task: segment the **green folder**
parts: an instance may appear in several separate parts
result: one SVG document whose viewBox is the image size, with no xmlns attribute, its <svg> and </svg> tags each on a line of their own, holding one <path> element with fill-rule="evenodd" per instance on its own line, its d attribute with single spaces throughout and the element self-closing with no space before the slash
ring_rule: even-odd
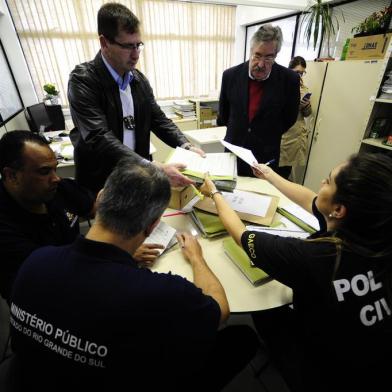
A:
<svg viewBox="0 0 392 392">
<path fill-rule="evenodd" d="M 259 268 L 253 266 L 247 254 L 241 247 L 236 244 L 232 237 L 223 240 L 223 245 L 225 252 L 234 263 L 242 272 L 248 279 L 253 285 L 258 285 L 263 282 L 269 279 L 269 275 Z"/>
<path fill-rule="evenodd" d="M 202 211 L 201 210 L 193 209 L 190 214 L 194 222 L 199 229 L 203 237 L 207 237 L 208 238 L 218 236 L 227 233 L 221 221 L 217 215 Z"/>
<path fill-rule="evenodd" d="M 278 206 L 277 211 L 277 212 L 288 219 L 302 229 L 307 232 L 311 234 L 315 233 L 317 230 L 300 219 L 283 208 Z"/>
</svg>

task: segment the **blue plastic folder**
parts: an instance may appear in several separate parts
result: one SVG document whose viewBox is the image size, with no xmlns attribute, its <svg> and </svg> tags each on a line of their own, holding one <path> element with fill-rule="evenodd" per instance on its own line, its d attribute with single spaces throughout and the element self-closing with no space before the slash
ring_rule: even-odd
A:
<svg viewBox="0 0 392 392">
<path fill-rule="evenodd" d="M 254 286 L 258 285 L 266 281 L 270 280 L 269 275 L 261 269 L 253 266 L 247 254 L 241 247 L 236 244 L 234 240 L 230 237 L 223 240 L 223 245 L 225 252 L 232 261 L 241 271 Z"/>
</svg>

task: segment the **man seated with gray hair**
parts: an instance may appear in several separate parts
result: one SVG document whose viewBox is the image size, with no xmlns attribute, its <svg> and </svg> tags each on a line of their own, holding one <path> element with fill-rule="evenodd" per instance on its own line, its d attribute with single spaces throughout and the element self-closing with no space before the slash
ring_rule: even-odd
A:
<svg viewBox="0 0 392 392">
<path fill-rule="evenodd" d="M 139 165 L 128 165 L 121 162 L 108 178 L 103 190 L 98 194 L 96 220 L 84 239 L 79 237 L 72 245 L 57 247 L 46 247 L 33 252 L 23 265 L 15 281 L 11 302 L 12 346 L 16 354 L 17 382 L 30 389 L 74 390 L 80 384 L 88 385 L 90 390 L 153 390 L 157 388 L 175 390 L 219 390 L 248 363 L 257 350 L 258 342 L 253 330 L 245 326 L 227 327 L 217 333 L 218 327 L 229 317 L 229 307 L 223 287 L 205 262 L 200 245 L 194 237 L 185 233 L 177 234 L 184 256 L 193 268 L 194 284 L 176 275 L 154 273 L 145 268 L 139 268 L 132 255 L 158 224 L 170 198 L 170 186 L 167 176 L 158 168 L 151 164 Z"/>
</svg>

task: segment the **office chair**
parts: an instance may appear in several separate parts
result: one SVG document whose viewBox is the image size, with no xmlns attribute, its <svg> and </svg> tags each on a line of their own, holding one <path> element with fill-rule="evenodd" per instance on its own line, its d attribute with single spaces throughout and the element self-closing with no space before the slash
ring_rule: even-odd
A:
<svg viewBox="0 0 392 392">
<path fill-rule="evenodd" d="M 65 130 L 65 120 L 61 105 L 46 105 L 46 110 L 49 116 L 49 118 L 52 124 L 52 130 L 55 131 L 61 131 Z"/>
<path fill-rule="evenodd" d="M 30 130 L 37 133 L 39 132 L 41 126 L 44 126 L 44 131 L 49 131 L 53 130 L 53 126 L 47 111 L 45 104 L 41 102 L 37 104 L 26 107 L 25 111 L 24 111 L 26 119 L 28 123 Z"/>
</svg>

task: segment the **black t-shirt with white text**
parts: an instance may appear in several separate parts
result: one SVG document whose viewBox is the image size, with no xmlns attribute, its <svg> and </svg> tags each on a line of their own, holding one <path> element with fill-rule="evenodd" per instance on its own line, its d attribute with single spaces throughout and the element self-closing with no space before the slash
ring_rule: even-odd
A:
<svg viewBox="0 0 392 392">
<path fill-rule="evenodd" d="M 12 346 L 20 360 L 33 359 L 24 366 L 26 383 L 34 386 L 39 390 L 47 390 L 48 383 L 55 378 L 68 387 L 74 387 L 73 383 L 84 381 L 89 390 L 153 390 L 151 385 L 162 386 L 164 390 L 171 390 L 184 378 L 190 380 L 198 373 L 213 346 L 220 319 L 220 308 L 216 301 L 184 278 L 175 275 L 152 272 L 145 268 L 140 268 L 127 252 L 110 244 L 93 241 L 80 237 L 71 245 L 59 247 L 44 247 L 33 252 L 20 269 L 14 284 L 11 306 Z M 39 378 L 40 369 L 44 369 L 45 377 Z"/>
<path fill-rule="evenodd" d="M 241 240 L 244 249 L 254 264 L 261 268 L 276 280 L 292 288 L 298 345 L 303 347 L 305 352 L 306 372 L 316 369 L 322 374 L 323 370 L 327 371 L 329 381 L 339 373 L 346 374 L 365 371 L 364 377 L 372 372 L 377 373 L 389 360 L 392 344 L 391 306 L 384 286 L 380 279 L 380 274 L 386 266 L 385 262 L 358 255 L 343 247 L 340 263 L 338 262 L 335 243 L 317 241 L 317 237 L 332 237 L 333 233 L 325 232 L 325 221 L 313 202 L 313 211 L 320 221 L 322 231 L 311 236 L 315 241 L 281 237 L 259 232 L 247 231 L 243 233 Z"/>
</svg>

